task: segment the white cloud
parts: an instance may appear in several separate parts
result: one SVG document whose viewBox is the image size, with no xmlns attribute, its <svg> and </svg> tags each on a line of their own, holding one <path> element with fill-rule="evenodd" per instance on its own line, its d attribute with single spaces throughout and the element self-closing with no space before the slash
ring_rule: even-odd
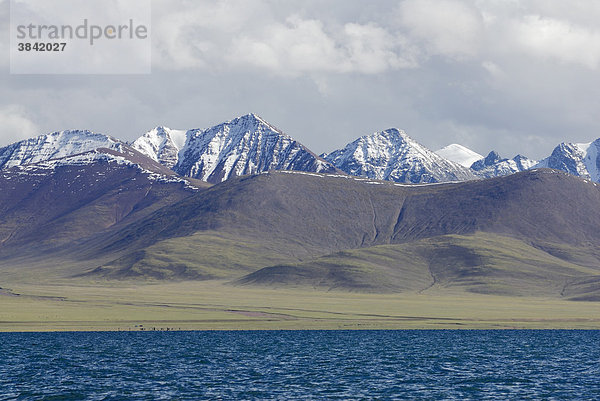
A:
<svg viewBox="0 0 600 401">
<path fill-rule="evenodd" d="M 412 37 L 421 42 L 428 54 L 456 57 L 474 56 L 480 48 L 483 30 L 483 17 L 477 8 L 467 2 L 455 0 L 406 0 L 400 4 L 398 13 L 400 22 L 410 33 Z"/>
<path fill-rule="evenodd" d="M 284 24 L 275 24 L 265 27 L 263 31 L 257 36 L 244 35 L 233 40 L 230 62 L 237 64 L 245 64 L 253 66 L 264 67 L 272 71 L 287 75 L 294 75 L 300 72 L 315 71 L 328 72 L 348 68 L 347 62 L 339 52 L 335 41 L 325 33 L 322 22 L 315 20 L 304 20 L 296 16 L 288 18 Z"/>
<path fill-rule="evenodd" d="M 344 26 L 345 44 L 350 62 L 357 71 L 365 73 L 379 73 L 391 69 L 412 68 L 417 67 L 417 51 L 408 42 L 406 38 L 397 34 L 395 35 L 380 27 L 374 24 L 363 25 L 350 23 Z"/>
<path fill-rule="evenodd" d="M 362 20 L 360 15 L 344 14 L 343 18 L 327 17 L 326 6 L 319 3 L 302 3 L 292 0 L 284 5 L 264 0 L 176 1 L 156 0 L 153 4 L 153 65 L 156 70 L 177 71 L 186 70 L 219 75 L 251 71 L 285 77 L 310 76 L 321 87 L 329 75 L 351 74 L 374 75 L 410 68 L 417 69 L 436 58 L 483 67 L 489 73 L 487 78 L 503 84 L 521 74 L 518 63 L 547 63 L 548 68 L 555 64 L 576 64 L 594 70 L 600 67 L 600 31 L 593 22 L 600 18 L 600 6 L 583 0 L 575 0 L 567 6 L 562 0 L 402 0 L 397 6 L 390 4 L 371 6 L 378 9 L 379 15 L 371 10 L 368 20 Z"/>
<path fill-rule="evenodd" d="M 600 30 L 587 28 L 565 20 L 542 17 L 538 15 L 528 15 L 514 25 L 514 33 L 516 42 L 528 52 L 535 56 L 555 60 L 566 63 L 578 64 L 591 69 L 597 69 L 600 65 Z"/>
<path fill-rule="evenodd" d="M 411 68 L 417 65 L 414 50 L 404 37 L 374 23 L 349 22 L 341 24 L 289 13 L 282 19 L 272 14 L 266 2 L 255 0 L 252 7 L 240 2 L 232 1 L 185 3 L 183 10 L 174 11 L 159 4 L 162 16 L 153 26 L 154 53 L 153 58 L 154 65 L 162 69 L 201 69 L 215 71 L 238 71 L 249 67 L 267 70 L 278 75 L 289 76 L 316 73 L 350 73 L 373 74 L 404 68 Z"/>
<path fill-rule="evenodd" d="M 288 17 L 284 24 L 274 24 L 264 28 L 263 32 L 256 36 L 244 35 L 233 40 L 230 60 L 231 65 L 250 65 L 256 67 L 263 67 L 281 75 L 295 75 L 305 73 L 353 73 L 374 74 L 390 70 L 415 67 L 416 63 L 405 45 L 405 41 L 400 37 L 392 35 L 382 28 L 373 24 L 364 25 L 353 23 L 345 24 L 334 32 L 328 33 L 322 21 L 311 19 L 303 19 L 297 16 Z"/>
<path fill-rule="evenodd" d="M 34 122 L 30 120 L 23 107 L 16 105 L 8 105 L 0 108 L 0 142 L 3 144 L 7 144 L 31 137 L 40 134 L 38 127 Z"/>
</svg>

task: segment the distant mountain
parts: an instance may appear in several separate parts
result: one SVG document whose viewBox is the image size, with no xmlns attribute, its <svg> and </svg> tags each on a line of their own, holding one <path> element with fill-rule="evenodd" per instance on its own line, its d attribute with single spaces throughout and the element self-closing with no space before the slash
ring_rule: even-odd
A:
<svg viewBox="0 0 600 401">
<path fill-rule="evenodd" d="M 503 159 L 497 153 L 493 151 L 484 159 L 474 162 L 471 168 L 478 177 L 486 178 L 494 177 L 511 174 L 535 168 L 549 168 L 563 171 L 572 175 L 590 180 L 596 182 L 600 182 L 600 138 L 590 143 L 561 143 L 553 149 L 551 155 L 537 162 L 520 155 L 518 155 L 512 159 Z"/>
<path fill-rule="evenodd" d="M 344 172 L 351 175 L 407 183 L 434 183 L 459 181 L 507 175 L 537 167 L 555 168 L 599 183 L 600 179 L 599 139 L 588 144 L 562 143 L 554 149 L 551 155 L 539 162 L 518 155 L 511 159 L 502 158 L 493 150 L 485 158 L 460 144 L 452 144 L 433 152 L 416 142 L 403 131 L 391 129 L 362 137 L 340 149 L 320 157 L 255 114 L 249 114 L 208 129 L 176 130 L 161 126 L 152 129 L 134 141 L 131 147 L 181 175 L 213 183 L 220 182 L 230 177 L 274 170 L 284 170 L 337 173 Z M 0 169 L 40 162 L 103 148 L 123 151 L 124 142 L 109 136 L 85 130 L 67 130 L 43 135 L 0 148 Z"/>
<path fill-rule="evenodd" d="M 133 142 L 131 146 L 135 149 L 169 168 L 173 168 L 177 164 L 179 151 L 184 147 L 186 140 L 186 131 L 182 130 L 175 130 L 165 127 L 160 126 L 146 133 Z"/>
<path fill-rule="evenodd" d="M 442 183 L 503 176 L 534 168 L 552 168 L 600 183 L 600 139 L 590 143 L 562 143 L 555 148 L 550 156 L 538 162 L 518 154 L 511 159 L 502 158 L 493 150 L 485 158 L 460 144 L 451 144 L 435 152 L 429 150 L 398 129 L 390 129 L 362 137 L 329 154 L 317 155 L 255 114 L 249 114 L 204 130 L 176 130 L 161 126 L 152 129 L 131 143 L 131 147 L 180 175 L 212 183 L 218 183 L 231 177 L 275 170 L 340 173 L 363 177 L 406 183 Z M 112 137 L 87 130 L 67 130 L 43 135 L 11 144 L 0 149 L 0 169 L 37 163 L 95 150 L 101 148 L 122 151 L 126 143 Z"/>
<path fill-rule="evenodd" d="M 477 176 L 484 178 L 503 176 L 531 169 L 537 162 L 520 155 L 518 155 L 511 159 L 501 158 L 497 152 L 491 151 L 485 158 L 472 163 L 471 168 Z"/>
<path fill-rule="evenodd" d="M 600 143 L 600 138 L 590 143 L 562 143 L 555 148 L 550 156 L 540 161 L 535 167 L 546 167 L 564 171 L 572 175 L 592 180 L 596 182 L 600 182 L 600 159 L 599 155 Z"/>
<path fill-rule="evenodd" d="M 43 135 L 33 138 L 17 142 L 0 149 L 0 168 L 8 168 L 16 166 L 30 164 L 90 151 L 100 148 L 106 148 L 121 151 L 124 143 L 116 139 L 106 135 L 96 133 L 86 130 L 68 130 Z"/>
<path fill-rule="evenodd" d="M 455 163 L 457 163 L 465 167 L 470 168 L 473 163 L 483 158 L 483 156 L 461 145 L 457 144 L 451 144 L 434 152 L 442 157 Z"/>
<path fill-rule="evenodd" d="M 421 145 L 408 136 L 404 131 L 393 128 L 361 137 L 341 149 L 322 156 L 328 161 L 344 172 L 355 176 L 406 183 L 430 183 L 467 180 L 475 178 L 473 173 L 467 168 L 457 163 L 449 161 Z"/>
<path fill-rule="evenodd" d="M 205 130 L 196 129 L 188 131 L 185 145 L 179 150 L 177 162 L 172 168 L 180 175 L 194 178 L 213 183 L 221 182 L 232 176 L 238 176 L 273 170 L 292 170 L 314 172 L 338 172 L 334 166 L 319 157 L 295 140 L 254 114 L 249 114 Z M 163 129 L 164 132 L 148 133 L 144 139 L 140 138 L 135 142 L 138 149 L 158 160 L 165 160 L 167 165 L 173 162 L 174 148 L 177 148 L 177 142 L 172 140 L 172 134 Z"/>
</svg>

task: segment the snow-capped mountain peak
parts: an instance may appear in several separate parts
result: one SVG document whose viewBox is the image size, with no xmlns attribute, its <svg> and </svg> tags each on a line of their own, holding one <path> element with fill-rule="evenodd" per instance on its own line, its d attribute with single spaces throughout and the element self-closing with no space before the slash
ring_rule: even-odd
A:
<svg viewBox="0 0 600 401">
<path fill-rule="evenodd" d="M 546 167 L 561 170 L 573 175 L 589 179 L 600 183 L 600 138 L 590 143 L 561 143 L 555 148 L 550 156 L 540 161 L 535 167 Z"/>
<path fill-rule="evenodd" d="M 230 177 L 274 170 L 287 170 L 308 172 L 337 173 L 341 170 L 354 176 L 408 183 L 432 183 L 496 177 L 534 168 L 545 167 L 561 170 L 576 176 L 600 182 L 600 139 L 587 143 L 562 143 L 555 148 L 551 155 L 538 163 L 520 155 L 508 160 L 492 150 L 485 158 L 460 144 L 451 144 L 433 153 L 401 130 L 393 128 L 360 137 L 343 148 L 319 157 L 304 146 L 256 114 L 250 113 L 207 129 L 177 130 L 159 126 L 147 132 L 129 145 L 112 137 L 87 130 L 68 130 L 42 135 L 0 148 L 0 169 L 36 164 L 51 160 L 65 159 L 59 163 L 69 163 L 81 159 L 67 157 L 103 149 L 121 152 L 125 148 L 150 158 L 152 162 L 178 174 L 214 183 L 224 181 Z M 465 167 L 475 159 L 469 168 Z"/>
<path fill-rule="evenodd" d="M 476 161 L 471 166 L 472 169 L 478 171 L 483 170 L 484 168 L 492 166 L 498 163 L 503 160 L 497 152 L 492 150 L 486 157 Z"/>
<path fill-rule="evenodd" d="M 67 130 L 43 135 L 33 138 L 17 142 L 0 149 L 0 169 L 35 163 L 90 151 L 100 148 L 106 148 L 121 151 L 123 142 L 109 136 L 92 132 L 87 130 Z"/>
<path fill-rule="evenodd" d="M 512 159 L 515 163 L 519 171 L 523 171 L 531 169 L 534 165 L 538 164 L 536 160 L 530 159 L 522 155 L 518 154 Z"/>
<path fill-rule="evenodd" d="M 483 158 L 483 156 L 475 152 L 468 148 L 459 144 L 450 144 L 434 152 L 444 158 L 453 162 L 461 165 L 468 168 L 475 162 Z"/>
<path fill-rule="evenodd" d="M 178 152 L 185 146 L 186 138 L 186 130 L 175 130 L 163 126 L 159 126 L 149 131 L 137 139 L 132 143 L 132 147 L 156 161 L 170 168 L 174 167 L 178 160 Z"/>
<path fill-rule="evenodd" d="M 521 155 L 518 155 L 511 159 L 504 159 L 495 151 L 491 151 L 486 157 L 473 163 L 471 167 L 475 174 L 483 178 L 487 178 L 507 175 L 526 170 L 532 168 L 537 162 Z"/>
<path fill-rule="evenodd" d="M 418 183 L 427 183 L 465 180 L 474 178 L 470 170 L 458 164 L 445 159 L 416 142 L 403 131 L 395 128 L 385 130 L 361 137 L 340 149 L 325 155 L 326 159 L 340 169 L 351 175 L 361 176 L 374 179 L 389 180 L 397 182 Z"/>
<path fill-rule="evenodd" d="M 179 151 L 177 164 L 173 167 L 175 171 L 182 175 L 195 178 L 214 183 L 223 181 L 230 177 L 272 170 L 294 170 L 316 172 L 332 172 L 336 171 L 335 167 L 317 156 L 301 144 L 255 114 L 251 113 L 207 129 L 195 129 L 187 132 L 187 140 L 184 147 Z"/>
<path fill-rule="evenodd" d="M 584 155 L 583 162 L 586 168 L 588 174 L 591 180 L 598 182 L 600 181 L 600 161 L 599 157 L 600 151 L 600 139 L 593 142 L 582 144 L 574 144 Z"/>
</svg>

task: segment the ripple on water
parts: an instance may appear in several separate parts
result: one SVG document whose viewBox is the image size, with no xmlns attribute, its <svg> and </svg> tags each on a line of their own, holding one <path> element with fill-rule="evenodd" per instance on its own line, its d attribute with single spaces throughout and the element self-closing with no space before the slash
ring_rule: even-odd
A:
<svg viewBox="0 0 600 401">
<path fill-rule="evenodd" d="M 234 399 L 446 399 L 450 400 L 477 399 L 492 400 L 515 399 L 600 399 L 600 331 L 543 331 L 265 331 L 62 333 L 0 333 L 0 400 L 118 400 L 174 399 L 191 400 L 211 398 Z"/>
</svg>

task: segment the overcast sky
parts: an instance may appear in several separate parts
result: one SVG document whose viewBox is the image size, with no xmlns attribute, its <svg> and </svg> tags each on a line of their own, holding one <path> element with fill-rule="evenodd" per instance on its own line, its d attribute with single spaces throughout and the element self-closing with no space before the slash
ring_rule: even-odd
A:
<svg viewBox="0 0 600 401">
<path fill-rule="evenodd" d="M 9 1 L 0 0 L 2 71 L 0 90 L 0 145 L 47 132 L 75 128 L 90 129 L 130 141 L 158 124 L 180 129 L 205 128 L 250 112 L 256 113 L 318 153 L 334 150 L 362 135 L 392 127 L 404 129 L 411 137 L 434 150 L 451 143 L 460 143 L 484 155 L 494 148 L 507 158 L 519 153 L 535 158 L 546 157 L 559 142 L 588 142 L 600 136 L 600 0 L 410 0 L 396 1 L 304 0 L 174 1 L 156 0 L 152 2 L 152 73 L 148 75 L 10 75 L 8 51 Z"/>
</svg>

